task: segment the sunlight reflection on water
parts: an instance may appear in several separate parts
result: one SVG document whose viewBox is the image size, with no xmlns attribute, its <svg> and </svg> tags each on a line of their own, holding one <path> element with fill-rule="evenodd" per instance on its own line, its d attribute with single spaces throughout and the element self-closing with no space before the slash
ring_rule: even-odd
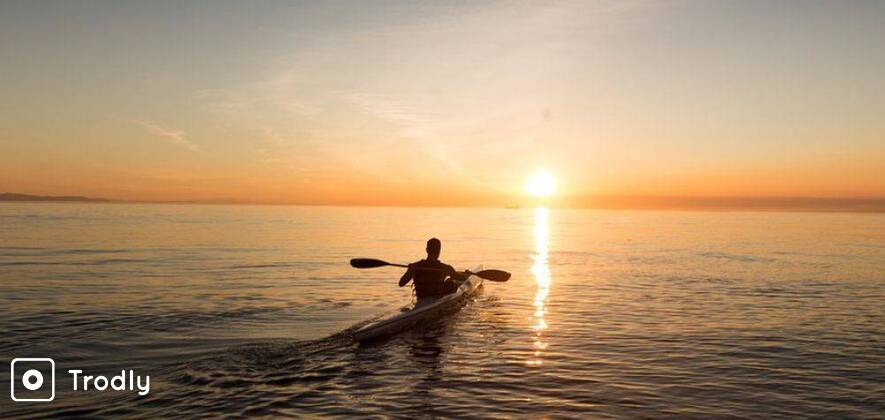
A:
<svg viewBox="0 0 885 420">
<path fill-rule="evenodd" d="M 542 354 L 549 344 L 543 340 L 543 333 L 548 327 L 545 317 L 547 301 L 551 279 L 548 263 L 548 242 L 549 238 L 548 209 L 543 207 L 537 207 L 535 211 L 535 226 L 534 230 L 535 242 L 535 252 L 533 256 L 534 261 L 531 270 L 535 278 L 537 286 L 534 302 L 535 310 L 531 319 L 532 324 L 531 328 L 534 332 L 533 343 L 534 351 L 532 359 L 526 362 L 530 366 L 539 366 L 543 365 Z"/>
</svg>

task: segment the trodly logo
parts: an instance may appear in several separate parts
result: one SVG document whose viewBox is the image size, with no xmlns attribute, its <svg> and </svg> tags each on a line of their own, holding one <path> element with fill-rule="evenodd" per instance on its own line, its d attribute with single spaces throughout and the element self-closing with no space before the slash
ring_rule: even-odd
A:
<svg viewBox="0 0 885 420">
<path fill-rule="evenodd" d="M 18 402 L 47 402 L 55 400 L 55 361 L 50 358 L 14 358 L 10 365 L 10 387 L 12 400 Z M 121 370 L 119 375 L 110 377 L 102 375 L 86 375 L 82 369 L 70 369 L 66 372 L 71 375 L 72 383 L 72 391 L 100 392 L 108 390 L 137 392 L 139 396 L 146 396 L 150 391 L 150 377 L 137 375 L 133 370 Z"/>
<path fill-rule="evenodd" d="M 133 370 L 126 371 L 122 369 L 120 374 L 111 378 L 104 376 L 82 375 L 84 371 L 77 369 L 72 369 L 67 371 L 73 376 L 73 391 L 81 389 L 85 391 L 92 389 L 99 391 L 104 391 L 108 389 L 116 391 L 122 391 L 126 390 L 133 391 L 137 391 L 140 396 L 146 396 L 150 391 L 150 376 L 143 377 L 135 374 Z M 78 388 L 78 384 L 82 379 L 82 388 Z M 141 383 L 144 378 L 144 384 Z M 90 389 L 90 381 L 92 384 Z"/>
<path fill-rule="evenodd" d="M 45 402 L 52 401 L 55 397 L 55 361 L 50 358 L 16 358 L 11 361 L 10 368 L 10 390 L 12 400 L 26 402 Z"/>
</svg>

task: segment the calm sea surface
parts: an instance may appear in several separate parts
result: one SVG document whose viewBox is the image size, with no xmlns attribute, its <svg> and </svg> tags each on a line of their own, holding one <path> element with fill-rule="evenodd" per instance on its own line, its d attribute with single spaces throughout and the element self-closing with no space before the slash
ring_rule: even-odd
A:
<svg viewBox="0 0 885 420">
<path fill-rule="evenodd" d="M 737 416 L 764 418 L 804 416 L 882 418 L 885 414 L 885 214 L 848 214 L 458 209 L 0 203 L 0 357 L 6 364 L 14 357 L 53 357 L 57 365 L 57 397 L 51 403 L 11 403 L 7 367 L 0 370 L 0 416 L 62 414 L 87 416 L 186 417 L 223 415 L 358 415 L 515 417 L 560 416 L 614 417 Z M 411 289 L 396 287 L 400 269 L 354 270 L 347 265 L 351 257 L 373 257 L 403 263 L 423 258 L 424 241 L 433 235 L 443 239 L 442 260 L 463 269 L 480 263 L 514 273 L 509 283 L 487 283 L 475 299 L 450 319 L 367 346 L 355 345 L 347 334 L 355 328 L 410 303 Z M 151 377 L 151 393 L 143 398 L 129 392 L 73 392 L 67 368 L 111 376 L 126 368 Z"/>
</svg>

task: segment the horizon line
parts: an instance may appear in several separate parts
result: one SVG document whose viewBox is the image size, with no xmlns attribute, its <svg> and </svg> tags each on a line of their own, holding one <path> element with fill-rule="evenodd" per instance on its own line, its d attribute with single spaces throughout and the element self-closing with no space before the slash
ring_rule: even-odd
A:
<svg viewBox="0 0 885 420">
<path fill-rule="evenodd" d="M 525 202 L 494 205 L 459 205 L 443 204 L 395 203 L 327 202 L 282 202 L 241 200 L 226 198 L 191 200 L 147 200 L 94 197 L 74 195 L 48 196 L 5 192 L 0 194 L 0 202 L 21 202 L 139 204 L 244 205 L 348 207 L 459 208 L 520 209 L 546 207 L 560 209 L 617 210 L 673 210 L 696 211 L 752 211 L 845 213 L 885 213 L 885 197 L 832 197 L 798 196 L 694 196 L 598 194 L 594 195 L 568 196 L 545 201 L 537 200 L 529 204 Z"/>
</svg>

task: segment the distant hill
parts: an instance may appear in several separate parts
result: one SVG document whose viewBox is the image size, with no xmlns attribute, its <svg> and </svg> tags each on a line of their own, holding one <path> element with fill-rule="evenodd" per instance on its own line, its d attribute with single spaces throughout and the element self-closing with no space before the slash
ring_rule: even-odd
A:
<svg viewBox="0 0 885 420">
<path fill-rule="evenodd" d="M 0 193 L 0 201 L 37 201 L 60 202 L 108 202 L 109 200 L 102 198 L 94 198 L 79 196 L 41 196 L 24 194 L 10 193 Z"/>
</svg>

